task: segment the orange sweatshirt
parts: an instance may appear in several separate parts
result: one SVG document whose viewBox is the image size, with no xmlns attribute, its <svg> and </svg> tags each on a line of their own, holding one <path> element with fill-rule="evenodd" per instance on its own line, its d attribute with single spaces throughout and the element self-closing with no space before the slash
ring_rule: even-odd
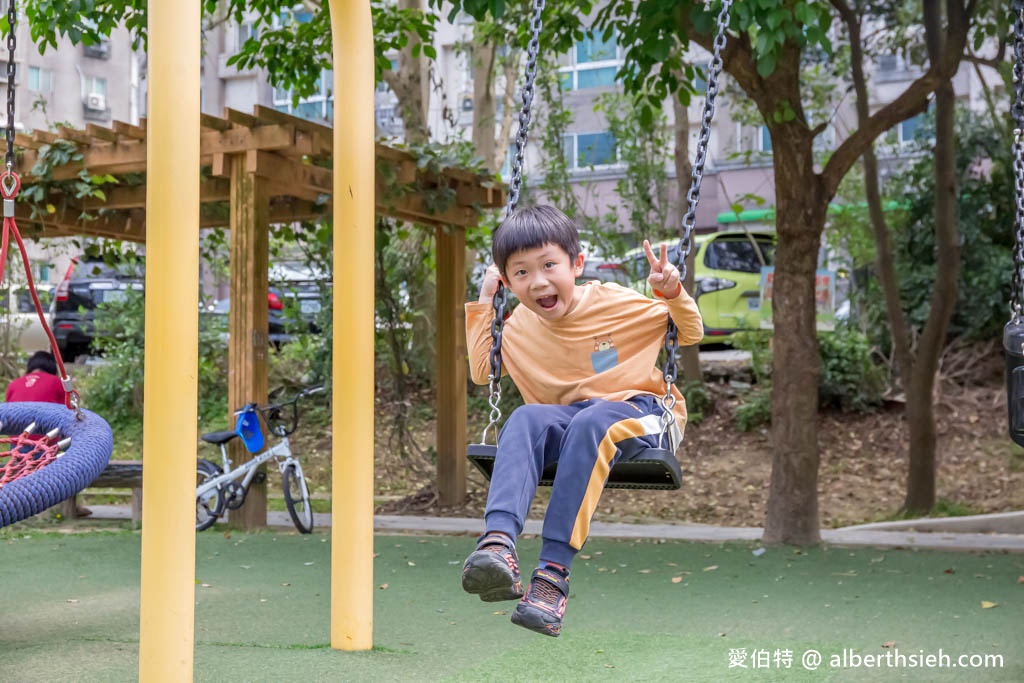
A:
<svg viewBox="0 0 1024 683">
<path fill-rule="evenodd" d="M 665 395 L 663 369 L 656 367 L 659 351 L 663 348 L 668 314 L 677 322 L 679 346 L 695 344 L 703 338 L 703 323 L 695 300 L 684 291 L 672 300 L 655 300 L 616 284 L 593 281 L 579 286 L 582 291 L 578 304 L 569 314 L 554 322 L 544 320 L 524 306 L 517 306 L 505 323 L 502 339 L 503 372 L 512 378 L 527 403 L 564 405 L 591 398 L 622 401 L 639 394 Z M 490 373 L 489 354 L 492 344 L 490 331 L 495 311 L 490 303 L 470 302 L 465 305 L 467 342 L 472 380 L 478 384 L 486 384 Z M 674 411 L 681 431 L 686 421 L 685 401 L 677 388 L 672 387 L 677 403 Z"/>
</svg>

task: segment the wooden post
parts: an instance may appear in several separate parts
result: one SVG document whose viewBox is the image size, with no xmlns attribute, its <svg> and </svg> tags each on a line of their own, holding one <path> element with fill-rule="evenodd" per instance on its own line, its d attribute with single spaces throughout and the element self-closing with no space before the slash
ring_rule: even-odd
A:
<svg viewBox="0 0 1024 683">
<path fill-rule="evenodd" d="M 266 181 L 253 173 L 245 155 L 229 155 L 227 162 L 230 172 L 230 285 L 228 390 L 229 424 L 233 428 L 235 417 L 229 414 L 250 402 L 266 404 L 268 388 L 268 280 L 269 236 L 268 229 L 269 197 L 266 190 Z M 254 483 L 250 488 L 243 508 L 230 514 L 231 522 L 245 529 L 263 528 L 267 522 L 267 482 Z M 253 459 L 240 440 L 234 440 L 230 445 L 229 456 L 235 466 Z"/>
<path fill-rule="evenodd" d="M 441 504 L 450 505 L 462 503 L 466 495 L 466 473 L 467 353 L 465 335 L 465 232 L 460 228 L 437 227 L 436 231 L 437 257 L 436 299 L 437 303 L 437 435 L 438 491 Z"/>
</svg>

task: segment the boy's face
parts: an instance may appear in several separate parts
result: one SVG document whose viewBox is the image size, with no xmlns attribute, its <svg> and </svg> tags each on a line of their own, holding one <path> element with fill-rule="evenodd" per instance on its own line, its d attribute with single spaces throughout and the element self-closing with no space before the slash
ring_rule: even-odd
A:
<svg viewBox="0 0 1024 683">
<path fill-rule="evenodd" d="M 515 252 L 508 260 L 505 267 L 505 282 L 522 304 L 542 318 L 550 321 L 560 319 L 574 309 L 579 299 L 575 279 L 582 274 L 584 258 L 581 252 L 572 263 L 567 252 L 555 244 L 547 243 L 540 247 Z"/>
</svg>

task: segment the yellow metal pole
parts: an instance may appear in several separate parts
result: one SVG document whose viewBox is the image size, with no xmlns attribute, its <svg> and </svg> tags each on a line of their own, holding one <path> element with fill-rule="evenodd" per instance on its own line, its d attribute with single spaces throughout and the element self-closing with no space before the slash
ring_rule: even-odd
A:
<svg viewBox="0 0 1024 683">
<path fill-rule="evenodd" d="M 373 557 L 374 353 L 374 158 L 374 55 L 370 0 L 330 0 L 333 41 L 335 110 L 334 133 L 334 230 L 333 389 L 331 647 L 342 650 L 369 650 L 373 644 Z"/>
<path fill-rule="evenodd" d="M 140 681 L 191 681 L 193 675 L 195 531 L 194 526 L 195 448 L 197 438 L 199 174 L 201 15 L 200 0 L 157 0 L 149 3 L 148 116 L 145 372 L 143 515 L 140 617 L 139 674 Z"/>
</svg>

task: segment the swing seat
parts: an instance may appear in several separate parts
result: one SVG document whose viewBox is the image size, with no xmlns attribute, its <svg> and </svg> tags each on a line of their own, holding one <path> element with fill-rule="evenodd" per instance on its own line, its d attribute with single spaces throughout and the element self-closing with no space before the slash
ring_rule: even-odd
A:
<svg viewBox="0 0 1024 683">
<path fill-rule="evenodd" d="M 611 470 L 604 488 L 664 490 L 676 490 L 681 488 L 682 473 L 679 463 L 671 449 L 643 448 L 631 454 L 621 456 Z M 467 449 L 467 458 L 490 482 L 498 447 L 488 444 L 468 444 Z M 540 478 L 539 485 L 552 486 L 557 468 L 557 463 L 546 467 Z"/>
</svg>

